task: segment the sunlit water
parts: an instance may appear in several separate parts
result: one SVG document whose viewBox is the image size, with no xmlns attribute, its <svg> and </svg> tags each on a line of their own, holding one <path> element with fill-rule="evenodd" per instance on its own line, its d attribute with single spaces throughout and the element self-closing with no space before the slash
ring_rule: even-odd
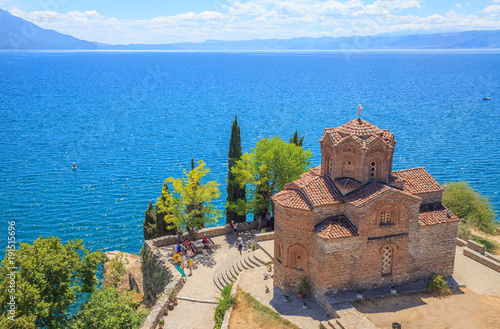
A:
<svg viewBox="0 0 500 329">
<path fill-rule="evenodd" d="M 288 140 L 295 130 L 305 136 L 304 145 L 313 152 L 315 166 L 320 162 L 319 140 L 325 127 L 335 127 L 357 117 L 356 105 L 363 104 L 362 117 L 380 128 L 394 131 L 397 142 L 394 160 L 394 170 L 423 166 L 441 183 L 453 180 L 466 180 L 481 193 L 489 196 L 496 212 L 500 212 L 500 197 L 496 186 L 500 180 L 499 112 L 500 92 L 500 54 L 493 52 L 373 52 L 345 54 L 340 52 L 274 53 L 60 52 L 0 52 L 0 208 L 2 219 L 0 238 L 6 243 L 8 220 L 16 220 L 18 242 L 32 242 L 39 236 L 55 235 L 64 240 L 83 238 L 87 246 L 94 249 L 138 252 L 143 242 L 142 221 L 149 202 L 159 197 L 164 179 L 170 176 L 179 177 L 190 164 L 190 159 L 204 160 L 211 171 L 207 179 L 219 181 L 222 194 L 216 205 L 222 210 L 226 195 L 227 156 L 231 122 L 237 112 L 241 129 L 243 151 L 249 151 L 259 138 L 276 135 Z M 493 100 L 483 101 L 483 96 L 490 96 Z M 70 169 L 74 161 L 78 170 Z"/>
</svg>

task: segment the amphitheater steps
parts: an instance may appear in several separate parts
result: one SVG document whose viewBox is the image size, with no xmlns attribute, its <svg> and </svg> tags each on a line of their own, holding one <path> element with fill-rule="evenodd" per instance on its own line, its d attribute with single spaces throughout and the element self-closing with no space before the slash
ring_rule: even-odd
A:
<svg viewBox="0 0 500 329">
<path fill-rule="evenodd" d="M 221 290 L 227 285 L 236 280 L 238 276 L 243 270 L 247 270 L 255 268 L 269 264 L 271 260 L 262 250 L 255 250 L 235 257 L 228 260 L 220 265 L 216 270 L 213 276 L 213 280 L 217 288 Z"/>
</svg>

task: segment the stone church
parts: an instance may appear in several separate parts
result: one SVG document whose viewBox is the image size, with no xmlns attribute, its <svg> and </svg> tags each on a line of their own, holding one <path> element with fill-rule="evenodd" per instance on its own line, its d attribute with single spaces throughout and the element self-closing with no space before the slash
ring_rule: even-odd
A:
<svg viewBox="0 0 500 329">
<path fill-rule="evenodd" d="M 451 275 L 453 271 L 459 218 L 441 204 L 443 189 L 423 167 L 392 171 L 393 158 L 396 142 L 393 133 L 381 129 L 362 119 L 355 119 L 337 128 L 326 128 L 320 141 L 321 147 L 321 165 L 311 169 L 296 180 L 286 185 L 284 190 L 273 196 L 275 221 L 275 284 L 284 291 L 292 291 L 301 277 L 307 276 L 313 284 L 315 292 L 322 294 L 361 289 L 380 287 L 423 279 L 433 272 Z"/>
</svg>

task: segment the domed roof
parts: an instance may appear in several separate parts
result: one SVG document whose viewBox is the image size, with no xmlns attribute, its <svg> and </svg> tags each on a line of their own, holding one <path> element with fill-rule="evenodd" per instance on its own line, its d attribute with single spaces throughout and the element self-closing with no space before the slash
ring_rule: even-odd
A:
<svg viewBox="0 0 500 329">
<path fill-rule="evenodd" d="M 348 139 L 351 139 L 362 147 L 367 147 L 374 143 L 376 140 L 380 140 L 387 146 L 394 146 L 396 142 L 394 139 L 394 134 L 385 129 L 383 130 L 368 122 L 362 119 L 356 119 L 336 128 L 326 128 L 320 142 L 324 141 L 326 138 L 330 139 L 334 146 L 339 144 Z"/>
</svg>

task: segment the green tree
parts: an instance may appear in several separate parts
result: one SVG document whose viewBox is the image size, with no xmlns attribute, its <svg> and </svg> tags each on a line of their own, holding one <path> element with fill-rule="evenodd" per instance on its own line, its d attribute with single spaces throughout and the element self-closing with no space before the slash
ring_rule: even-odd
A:
<svg viewBox="0 0 500 329">
<path fill-rule="evenodd" d="M 483 197 L 478 193 L 464 181 L 458 182 L 449 182 L 444 184 L 444 190 L 442 198 L 442 203 L 451 210 L 466 223 L 475 226 L 479 229 L 487 233 L 494 234 L 496 229 L 495 224 L 494 226 L 495 215 L 488 197 Z"/>
<path fill-rule="evenodd" d="M 144 239 L 148 240 L 152 239 L 156 237 L 157 228 L 156 221 L 156 212 L 154 207 L 151 201 L 145 213 L 145 218 L 143 223 L 143 227 Z"/>
<path fill-rule="evenodd" d="M 124 252 L 120 252 L 111 259 L 107 259 L 104 264 L 104 268 L 105 270 L 103 276 L 103 286 L 108 287 L 118 287 L 118 285 L 123 279 L 124 274 L 127 272 L 125 267 L 124 262 L 129 263 L 128 259 L 124 258 Z"/>
<path fill-rule="evenodd" d="M 167 235 L 171 235 L 176 234 L 177 228 L 175 222 L 172 221 L 172 214 L 170 209 L 173 207 L 174 199 L 171 194 L 167 183 L 165 182 L 162 188 L 162 192 L 161 196 L 157 199 L 156 208 L 156 236 L 154 237 L 159 237 Z"/>
<path fill-rule="evenodd" d="M 104 259 L 104 254 L 98 251 L 94 252 L 85 249 L 82 240 L 70 241 L 63 245 L 58 237 L 40 237 L 31 245 L 27 243 L 21 243 L 20 248 L 6 255 L 0 268 L 0 304 L 5 306 L 14 295 L 16 304 L 15 321 L 8 320 L 9 314 L 6 308 L 1 308 L 0 327 L 5 328 L 21 328 L 26 329 L 38 327 L 55 328 L 66 327 L 70 318 L 67 311 L 80 298 L 86 294 L 91 293 L 97 288 L 98 281 L 96 274 L 99 265 Z M 11 273 L 15 274 L 15 286 L 11 286 Z M 12 268 L 17 268 L 14 273 Z"/>
<path fill-rule="evenodd" d="M 231 134 L 229 146 L 228 159 L 227 195 L 225 212 L 226 214 L 226 223 L 230 223 L 233 219 L 237 222 L 246 222 L 246 211 L 245 207 L 246 201 L 246 185 L 241 186 L 236 181 L 235 176 L 232 172 L 232 169 L 238 160 L 240 160 L 242 153 L 240 130 L 237 120 L 237 116 L 236 115 L 231 128 Z M 241 208 L 239 212 L 232 210 L 234 207 Z"/>
<path fill-rule="evenodd" d="M 194 203 L 192 204 L 188 204 L 187 207 L 187 212 L 189 213 L 194 209 L 198 210 L 196 212 L 198 217 L 200 217 L 194 222 L 199 223 L 203 223 L 202 225 L 196 228 L 202 228 L 206 226 L 202 220 L 203 208 L 203 203 Z M 192 157 L 191 162 L 191 170 L 195 169 L 194 157 Z M 198 189 L 200 185 L 199 183 L 194 188 Z M 189 230 L 189 226 L 187 229 Z"/>
<path fill-rule="evenodd" d="M 85 303 L 80 306 L 80 310 L 75 316 L 71 325 L 71 329 L 86 329 L 90 328 L 109 329 L 131 329 L 140 328 L 146 317 L 146 312 L 138 310 L 141 301 L 135 303 L 130 295 L 119 292 L 117 288 L 113 287 L 108 287 L 93 292 L 91 296 Z"/>
<path fill-rule="evenodd" d="M 289 140 L 289 143 L 292 143 L 298 146 L 302 147 L 303 143 L 304 136 L 299 138 L 297 129 Z"/>
<path fill-rule="evenodd" d="M 194 238 L 193 229 L 202 227 L 206 224 L 212 224 L 216 223 L 218 218 L 222 217 L 222 212 L 213 206 L 212 201 L 220 197 L 219 184 L 214 181 L 210 181 L 205 184 L 201 184 L 201 180 L 211 171 L 205 168 L 205 163 L 200 160 L 195 168 L 187 172 L 184 170 L 185 177 L 181 179 L 175 179 L 171 176 L 165 180 L 165 185 L 171 183 L 174 191 L 173 196 L 173 201 L 167 209 L 165 219 L 170 228 L 180 227 L 187 230 L 191 238 Z M 195 204 L 203 204 L 202 208 L 189 206 Z"/>
<path fill-rule="evenodd" d="M 313 156 L 309 150 L 305 150 L 293 143 L 287 143 L 278 137 L 274 137 L 270 139 L 267 137 L 258 141 L 255 148 L 252 148 L 252 153 L 245 153 L 232 169 L 238 183 L 242 186 L 247 185 L 247 193 L 250 197 L 250 201 L 247 205 L 247 211 L 257 215 L 263 215 L 272 206 L 271 201 L 271 197 L 277 192 L 283 189 L 284 185 L 296 179 L 307 170 L 307 166 L 311 164 L 310 160 Z M 234 210 L 239 210 L 235 206 Z"/>
</svg>

